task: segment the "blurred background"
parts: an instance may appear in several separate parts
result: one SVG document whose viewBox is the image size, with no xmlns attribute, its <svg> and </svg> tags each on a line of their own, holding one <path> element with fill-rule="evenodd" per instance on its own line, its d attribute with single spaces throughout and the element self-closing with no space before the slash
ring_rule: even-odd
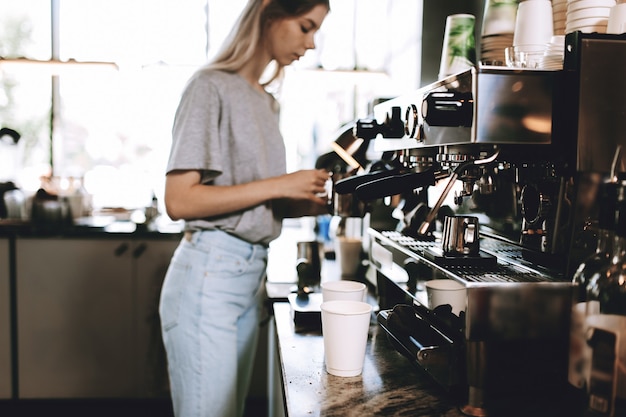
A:
<svg viewBox="0 0 626 417">
<path fill-rule="evenodd" d="M 154 195 L 161 205 L 165 167 L 169 151 L 172 120 L 183 87 L 192 72 L 215 54 L 247 0 L 114 0 L 100 1 L 62 0 L 0 0 L 0 126 L 12 128 L 22 134 L 18 142 L 0 142 L 0 181 L 11 181 L 27 193 L 40 189 L 42 177 L 55 179 L 58 188 L 81 186 L 92 196 L 93 209 L 108 208 L 132 209 L 149 206 Z M 282 131 L 287 145 L 289 170 L 313 167 L 317 157 L 327 151 L 340 126 L 369 114 L 368 106 L 374 98 L 396 95 L 419 86 L 421 66 L 422 2 L 411 0 L 331 0 L 332 11 L 317 36 L 317 48 L 289 68 L 282 89 L 276 93 L 281 103 Z"/>
</svg>

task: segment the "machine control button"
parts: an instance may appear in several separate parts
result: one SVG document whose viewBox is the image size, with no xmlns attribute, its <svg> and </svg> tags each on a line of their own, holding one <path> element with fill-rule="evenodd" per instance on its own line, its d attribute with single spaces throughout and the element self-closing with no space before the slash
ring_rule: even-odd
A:
<svg viewBox="0 0 626 417">
<path fill-rule="evenodd" d="M 414 104 L 412 104 L 407 107 L 405 114 L 405 135 L 411 138 L 415 138 L 418 127 L 420 123 L 419 118 L 418 107 Z"/>
</svg>

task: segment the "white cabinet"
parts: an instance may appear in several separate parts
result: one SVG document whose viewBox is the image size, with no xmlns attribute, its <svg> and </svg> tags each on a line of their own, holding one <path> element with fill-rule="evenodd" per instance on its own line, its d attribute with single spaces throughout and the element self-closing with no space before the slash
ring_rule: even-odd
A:
<svg viewBox="0 0 626 417">
<path fill-rule="evenodd" d="M 135 284 L 134 294 L 136 319 L 135 323 L 135 335 L 134 358 L 137 389 L 136 396 L 142 398 L 169 397 L 169 388 L 165 352 L 161 337 L 160 322 L 158 312 L 158 305 L 162 283 L 171 257 L 179 241 L 163 240 L 154 240 L 149 242 L 143 241 L 134 246 L 133 252 Z"/>
<path fill-rule="evenodd" d="M 11 355 L 11 334 L 10 311 L 11 306 L 10 299 L 10 242 L 9 238 L 0 238 L 0 399 L 6 399 L 11 398 L 12 394 L 11 382 L 12 378 Z"/>
<path fill-rule="evenodd" d="M 178 240 L 140 240 L 121 238 L 18 238 L 16 245 L 17 291 L 17 348 L 19 398 L 129 398 L 162 396 L 167 394 L 167 377 L 159 330 L 158 311 L 158 296 L 169 260 L 177 244 Z"/>
</svg>

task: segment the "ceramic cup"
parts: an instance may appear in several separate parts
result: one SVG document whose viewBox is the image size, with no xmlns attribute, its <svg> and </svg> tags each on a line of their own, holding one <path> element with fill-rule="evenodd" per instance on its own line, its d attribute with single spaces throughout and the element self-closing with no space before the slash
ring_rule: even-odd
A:
<svg viewBox="0 0 626 417">
<path fill-rule="evenodd" d="M 324 348 L 324 360 L 327 372 L 332 375 L 343 377 L 351 377 L 360 375 L 363 369 L 369 329 L 372 306 L 367 303 L 359 301 L 333 300 L 335 301 L 324 301 L 320 307 L 321 311 L 322 329 Z"/>
</svg>

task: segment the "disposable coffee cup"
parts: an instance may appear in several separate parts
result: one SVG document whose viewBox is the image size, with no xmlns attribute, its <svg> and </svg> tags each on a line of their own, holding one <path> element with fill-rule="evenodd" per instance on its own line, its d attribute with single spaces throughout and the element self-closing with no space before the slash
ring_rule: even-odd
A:
<svg viewBox="0 0 626 417">
<path fill-rule="evenodd" d="M 621 34 L 626 33 L 626 3 L 618 3 L 610 9 L 606 32 L 608 34 Z"/>
<path fill-rule="evenodd" d="M 352 276 L 356 275 L 361 265 L 362 239 L 360 238 L 347 237 L 343 236 L 338 236 L 335 241 L 335 249 L 336 261 L 339 265 L 341 269 L 341 276 Z"/>
<path fill-rule="evenodd" d="M 470 14 L 456 14 L 447 16 L 442 51 L 439 73 L 439 78 L 441 79 L 456 73 L 461 72 L 475 65 L 476 61 L 475 28 L 475 16 Z"/>
<path fill-rule="evenodd" d="M 432 310 L 441 305 L 450 305 L 452 308 L 452 313 L 459 315 L 461 311 L 465 311 L 466 307 L 466 289 L 463 284 L 451 279 L 437 279 L 435 280 L 426 281 L 425 286 L 426 286 L 429 308 Z"/>
<path fill-rule="evenodd" d="M 551 37 L 554 35 L 554 29 L 552 4 L 550 0 L 532 0 L 519 3 L 516 18 L 513 46 L 534 45 L 544 45 L 550 42 Z"/>
<path fill-rule="evenodd" d="M 320 307 L 321 311 L 322 329 L 324 348 L 324 358 L 326 370 L 329 374 L 341 377 L 352 377 L 360 375 L 363 369 L 369 329 L 372 307 L 367 303 L 359 301 L 333 300 L 335 301 L 324 301 Z"/>
<path fill-rule="evenodd" d="M 337 300 L 356 301 L 365 301 L 367 293 L 367 287 L 364 283 L 355 281 L 345 280 L 340 280 L 338 281 L 329 281 L 321 283 L 323 301 L 333 301 Z"/>
<path fill-rule="evenodd" d="M 512 34 L 514 33 L 518 2 L 517 0 L 487 0 L 485 4 L 481 33 L 484 36 L 506 34 Z"/>
</svg>

